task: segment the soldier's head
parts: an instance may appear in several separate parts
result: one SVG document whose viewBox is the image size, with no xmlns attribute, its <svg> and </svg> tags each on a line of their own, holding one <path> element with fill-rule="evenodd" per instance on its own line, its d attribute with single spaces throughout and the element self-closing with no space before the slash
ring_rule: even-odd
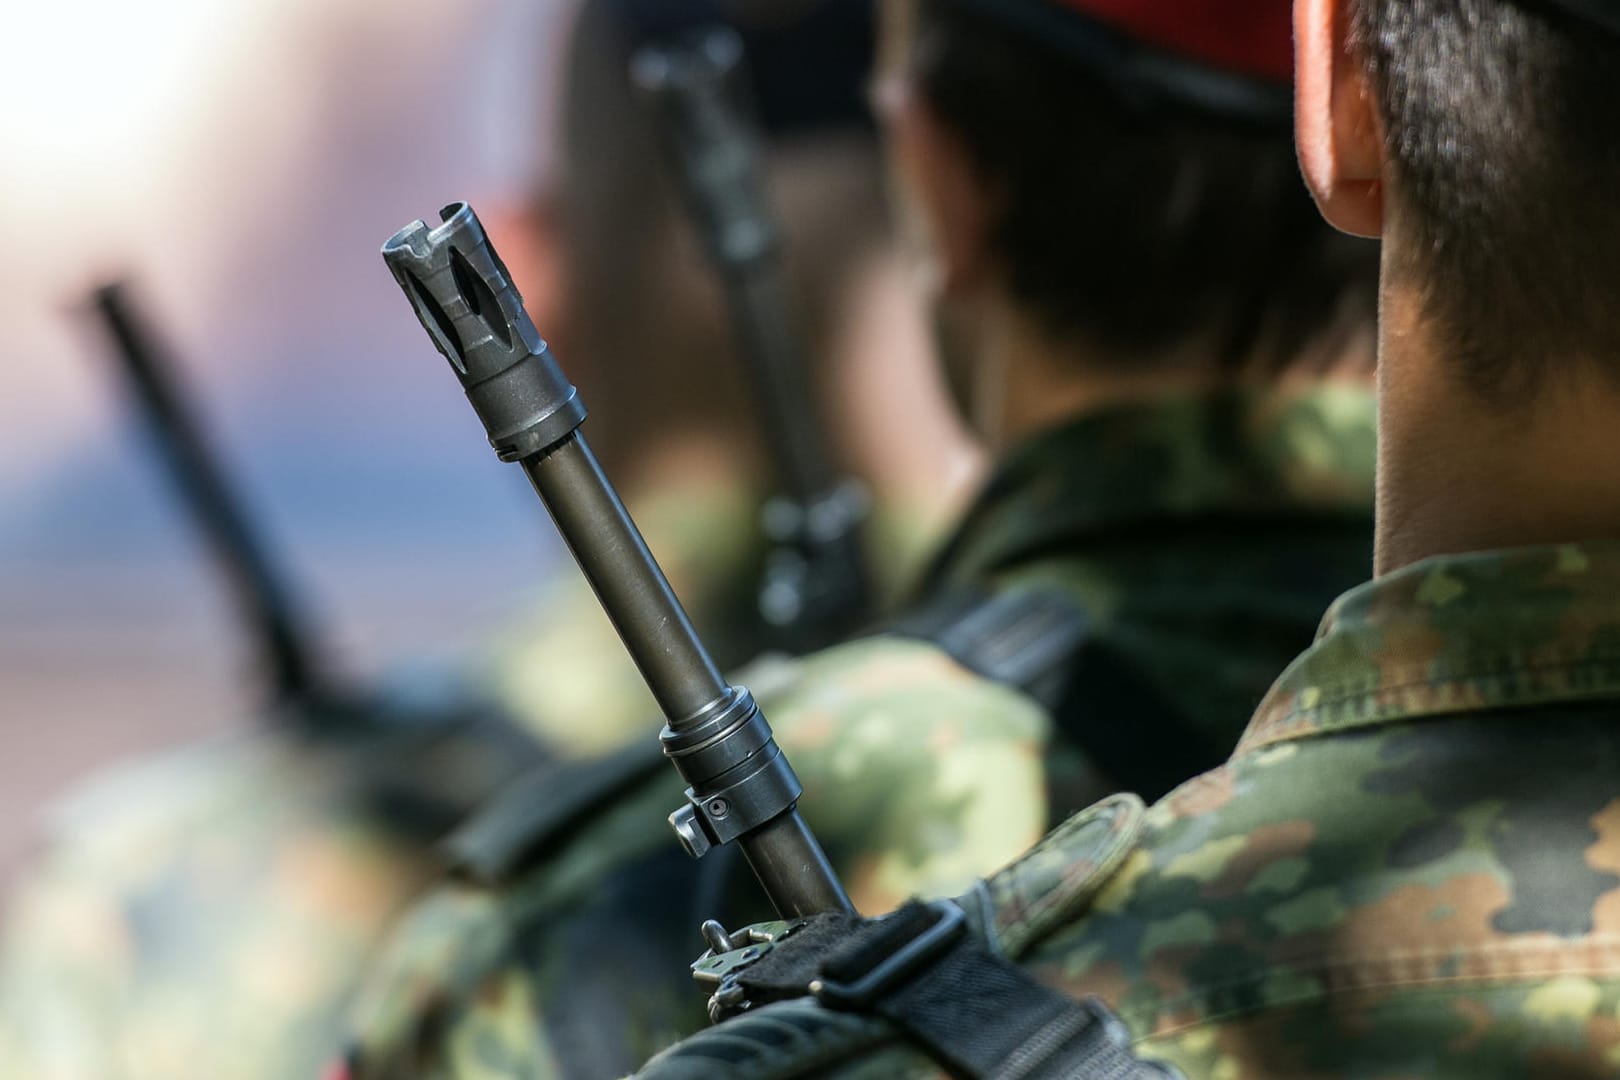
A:
<svg viewBox="0 0 1620 1080">
<path fill-rule="evenodd" d="M 1291 40 L 1287 0 L 890 0 L 878 92 L 911 224 L 920 222 L 937 295 L 946 307 L 1000 307 L 1091 373 L 1182 373 L 1201 378 L 1273 373 L 1311 359 L 1335 360 L 1348 336 L 1367 336 L 1373 313 L 1376 250 L 1323 228 L 1300 181 L 1288 120 Z"/>
<path fill-rule="evenodd" d="M 708 26 L 727 25 L 739 30 L 749 55 L 748 70 L 765 135 L 771 198 L 784 226 L 784 245 L 813 359 L 825 356 L 856 268 L 886 241 L 888 229 L 882 165 L 864 91 L 874 45 L 870 0 L 815 0 L 749 4 L 712 0 L 580 0 L 561 52 L 554 165 L 536 201 L 539 275 L 543 325 L 599 419 L 591 438 L 608 465 L 632 484 L 648 459 L 668 450 L 673 433 L 698 431 L 731 439 L 730 461 L 754 463 L 758 434 L 719 287 L 665 163 L 654 108 L 635 89 L 628 75 L 633 54 L 647 44 L 672 42 Z"/>
<path fill-rule="evenodd" d="M 1448 376 L 1494 408 L 1511 410 L 1536 398 L 1553 372 L 1620 375 L 1620 216 L 1614 208 L 1620 180 L 1620 4 L 1602 0 L 1300 0 L 1296 14 L 1300 42 L 1298 136 L 1305 173 L 1328 220 L 1351 232 L 1384 237 L 1386 322 L 1421 320 L 1449 365 Z"/>
</svg>

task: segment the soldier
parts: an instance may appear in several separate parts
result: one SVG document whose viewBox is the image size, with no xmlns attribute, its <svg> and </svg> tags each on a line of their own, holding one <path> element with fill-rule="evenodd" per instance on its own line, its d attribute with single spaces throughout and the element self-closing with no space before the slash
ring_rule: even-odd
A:
<svg viewBox="0 0 1620 1080">
<path fill-rule="evenodd" d="M 961 382 L 978 381 L 978 423 L 1001 451 L 996 471 L 926 574 L 913 609 L 883 631 L 792 663 L 744 672 L 806 786 L 802 806 L 863 911 L 884 911 L 913 891 L 940 894 L 999 864 L 1066 811 L 1122 784 L 1160 791 L 1225 756 L 1274 669 L 1305 643 L 1330 589 L 1366 574 L 1372 419 L 1364 381 L 1372 354 L 1373 249 L 1323 228 L 1301 187 L 1289 132 L 1287 5 L 1054 3 L 927 8 L 915 30 L 899 23 L 881 94 L 924 265 L 944 321 L 972 326 Z M 358 1010 L 351 1075 L 366 1078 L 608 1075 L 704 1021 L 685 969 L 700 918 L 745 916 L 749 888 L 713 853 L 694 865 L 670 842 L 659 819 L 681 798 L 666 765 L 653 761 L 641 780 L 614 773 L 613 803 L 553 773 L 475 819 L 457 842 L 454 878 L 411 915 Z"/>
<path fill-rule="evenodd" d="M 908 300 L 883 193 L 882 162 L 862 92 L 873 49 L 868 0 L 815 0 L 810 4 L 760 5 L 746 18 L 716 0 L 642 3 L 588 0 L 580 5 L 565 42 L 557 175 L 537 206 L 521 215 L 515 274 L 552 283 L 538 312 L 557 348 L 579 357 L 571 372 L 604 427 L 592 444 L 625 491 L 643 531 L 718 657 L 727 666 L 751 660 L 776 641 L 756 608 L 764 546 L 758 519 L 771 479 L 720 294 L 661 162 L 654 114 L 625 77 L 635 47 L 714 25 L 733 25 L 758 56 L 748 73 L 767 140 L 766 164 L 808 341 L 820 413 L 832 421 L 831 444 L 870 490 L 875 508 L 870 538 L 881 588 L 891 595 L 960 499 L 959 490 L 978 467 L 979 450 L 956 419 L 938 383 L 920 314 Z M 612 750 L 632 736 L 646 736 L 652 704 L 591 594 L 574 574 L 550 582 L 516 627 L 498 639 L 485 670 L 499 697 L 552 747 L 569 756 Z M 916 430 L 920 448 L 883 438 L 896 421 Z"/>
<path fill-rule="evenodd" d="M 254 731 L 164 753 L 95 781 L 58 810 L 45 856 L 16 886 L 0 961 L 0 1075 L 57 1080 L 306 1080 L 339 1050 L 344 1009 L 382 930 L 438 870 L 434 843 L 527 761 L 527 741 L 564 760 L 614 748 L 631 731 L 655 745 L 645 721 L 651 703 L 585 585 L 569 571 L 540 595 L 534 615 L 505 636 L 478 674 L 520 721 L 524 737 L 456 721 L 424 731 L 420 715 L 397 716 L 376 701 L 341 719 L 316 708 L 286 709 Z M 762 545 L 755 516 L 767 484 L 741 372 L 726 339 L 724 309 L 668 183 L 660 182 L 651 121 L 633 108 L 613 6 L 598 2 L 571 40 L 575 80 L 562 127 L 564 173 L 538 202 L 552 206 L 508 223 L 531 239 L 530 280 L 556 282 L 555 290 L 536 290 L 561 338 L 593 361 L 579 381 L 614 421 L 592 427 L 700 624 L 730 663 L 753 657 L 766 630 L 753 602 Z M 906 420 L 938 454 L 903 446 L 881 458 L 870 429 L 887 420 L 874 404 L 845 411 L 838 444 L 867 471 L 888 538 L 936 515 L 937 488 L 971 451 L 942 400 L 930 425 L 927 386 L 936 379 L 921 320 L 892 301 L 905 290 L 886 222 L 882 165 L 862 93 L 873 42 L 862 3 L 824 6 L 801 68 L 779 71 L 759 90 L 772 159 L 790 181 L 778 200 L 814 355 L 829 358 L 817 388 L 839 397 L 875 379 L 896 381 L 911 397 Z M 647 10 L 664 25 L 714 17 L 711 3 L 658 1 Z"/>
<path fill-rule="evenodd" d="M 1025 1075 L 1124 1077 L 1149 1072 L 1124 1061 L 1119 1044 L 1134 1038 L 1137 1054 L 1199 1077 L 1614 1077 L 1620 1057 L 1620 774 L 1620 674 L 1612 654 L 1620 605 L 1620 484 L 1612 467 L 1620 398 L 1611 359 L 1620 348 L 1620 232 L 1609 202 L 1620 176 L 1620 7 L 1574 0 L 1296 0 L 1298 144 L 1306 178 L 1326 220 L 1352 233 L 1382 236 L 1378 576 L 1330 607 L 1317 640 L 1274 683 L 1229 763 L 1184 784 L 1148 810 L 1132 796 L 1115 796 L 1079 814 L 953 909 L 973 931 L 931 934 L 934 957 L 859 1001 L 834 989 L 881 962 L 890 948 L 955 921 L 950 908 L 915 909 L 875 948 L 864 936 L 855 956 L 797 958 L 832 1007 L 801 997 L 720 1026 L 648 1065 L 644 1078 L 853 1077 L 998 1076 L 986 1055 L 1020 1059 Z M 1023 1016 L 1068 1017 L 1060 1053 L 1035 1051 L 1026 1024 L 992 1047 L 1011 1000 Z M 941 1031 L 939 1005 L 970 1000 L 979 1038 L 953 1039 Z M 1101 999 L 1125 1026 L 1108 1020 L 1083 998 Z"/>
</svg>

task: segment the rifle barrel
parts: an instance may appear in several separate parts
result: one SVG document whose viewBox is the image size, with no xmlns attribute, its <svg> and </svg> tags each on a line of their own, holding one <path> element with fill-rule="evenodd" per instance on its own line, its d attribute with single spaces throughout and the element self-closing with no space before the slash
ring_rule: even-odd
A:
<svg viewBox="0 0 1620 1080">
<path fill-rule="evenodd" d="M 688 784 L 686 803 L 670 819 L 684 846 L 696 857 L 717 845 L 737 840 L 774 905 L 786 917 L 833 909 L 852 910 L 847 896 L 796 808 L 801 786 L 747 689 L 727 685 L 580 430 L 587 411 L 526 314 L 514 283 L 469 205 L 457 202 L 440 210 L 441 224 L 432 229 L 419 220 L 396 233 L 383 247 L 384 257 L 432 340 L 451 363 L 501 460 L 520 462 L 665 715 L 666 724 L 660 736 L 666 754 Z"/>
</svg>

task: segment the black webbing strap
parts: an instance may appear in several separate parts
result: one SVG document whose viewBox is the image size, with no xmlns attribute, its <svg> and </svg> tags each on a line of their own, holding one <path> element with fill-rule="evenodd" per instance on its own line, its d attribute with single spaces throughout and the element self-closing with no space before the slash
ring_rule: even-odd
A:
<svg viewBox="0 0 1620 1080">
<path fill-rule="evenodd" d="M 931 599 L 885 626 L 881 632 L 929 641 L 966 668 L 989 680 L 1018 689 L 1042 706 L 1061 733 L 1083 750 L 1114 783 L 1151 801 L 1225 759 L 1231 747 L 1211 744 L 1208 735 L 1103 634 L 1094 633 L 1091 617 L 1067 591 L 1047 585 L 1009 591 L 953 590 Z M 1059 806 L 1059 819 L 1078 808 Z"/>
<path fill-rule="evenodd" d="M 1046 986 L 978 941 L 969 931 L 963 910 L 951 901 L 913 902 L 888 917 L 874 921 L 839 915 L 817 916 L 733 976 L 756 1004 L 811 992 L 827 1008 L 885 1018 L 955 1077 L 967 1080 L 1158 1080 L 1176 1075 L 1162 1066 L 1135 1059 L 1128 1030 L 1100 1002 L 1074 1000 Z"/>
<path fill-rule="evenodd" d="M 500 884 L 546 849 L 551 842 L 617 801 L 625 791 L 658 773 L 665 758 L 656 739 L 638 739 L 624 748 L 591 761 L 550 761 L 517 778 L 447 838 L 443 846 L 453 873 L 482 885 Z"/>
<path fill-rule="evenodd" d="M 966 668 L 993 681 L 1019 688 L 1046 706 L 1054 706 L 1061 695 L 1065 672 L 1088 636 L 1090 621 L 1085 611 L 1065 593 L 1049 588 L 1036 588 L 1012 592 L 948 591 L 891 620 L 883 629 L 884 634 L 929 640 Z"/>
</svg>

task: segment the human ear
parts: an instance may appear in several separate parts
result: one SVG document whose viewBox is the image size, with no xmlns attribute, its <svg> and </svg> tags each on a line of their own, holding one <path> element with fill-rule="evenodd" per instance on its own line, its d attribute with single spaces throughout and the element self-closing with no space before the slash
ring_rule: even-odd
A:
<svg viewBox="0 0 1620 1080">
<path fill-rule="evenodd" d="M 1383 228 L 1385 158 L 1383 132 L 1374 93 L 1362 59 L 1350 45 L 1350 0 L 1295 0 L 1294 19 L 1296 45 L 1295 132 L 1300 162 L 1307 184 L 1324 218 L 1334 227 L 1356 236 L 1377 237 Z"/>
<path fill-rule="evenodd" d="M 919 220 L 924 231 L 936 286 L 944 298 L 959 297 L 983 287 L 991 262 L 989 247 L 990 196 L 983 179 L 962 142 L 910 83 L 899 77 L 888 79 L 879 91 L 879 107 L 885 123 L 890 155 L 908 212 Z"/>
</svg>

